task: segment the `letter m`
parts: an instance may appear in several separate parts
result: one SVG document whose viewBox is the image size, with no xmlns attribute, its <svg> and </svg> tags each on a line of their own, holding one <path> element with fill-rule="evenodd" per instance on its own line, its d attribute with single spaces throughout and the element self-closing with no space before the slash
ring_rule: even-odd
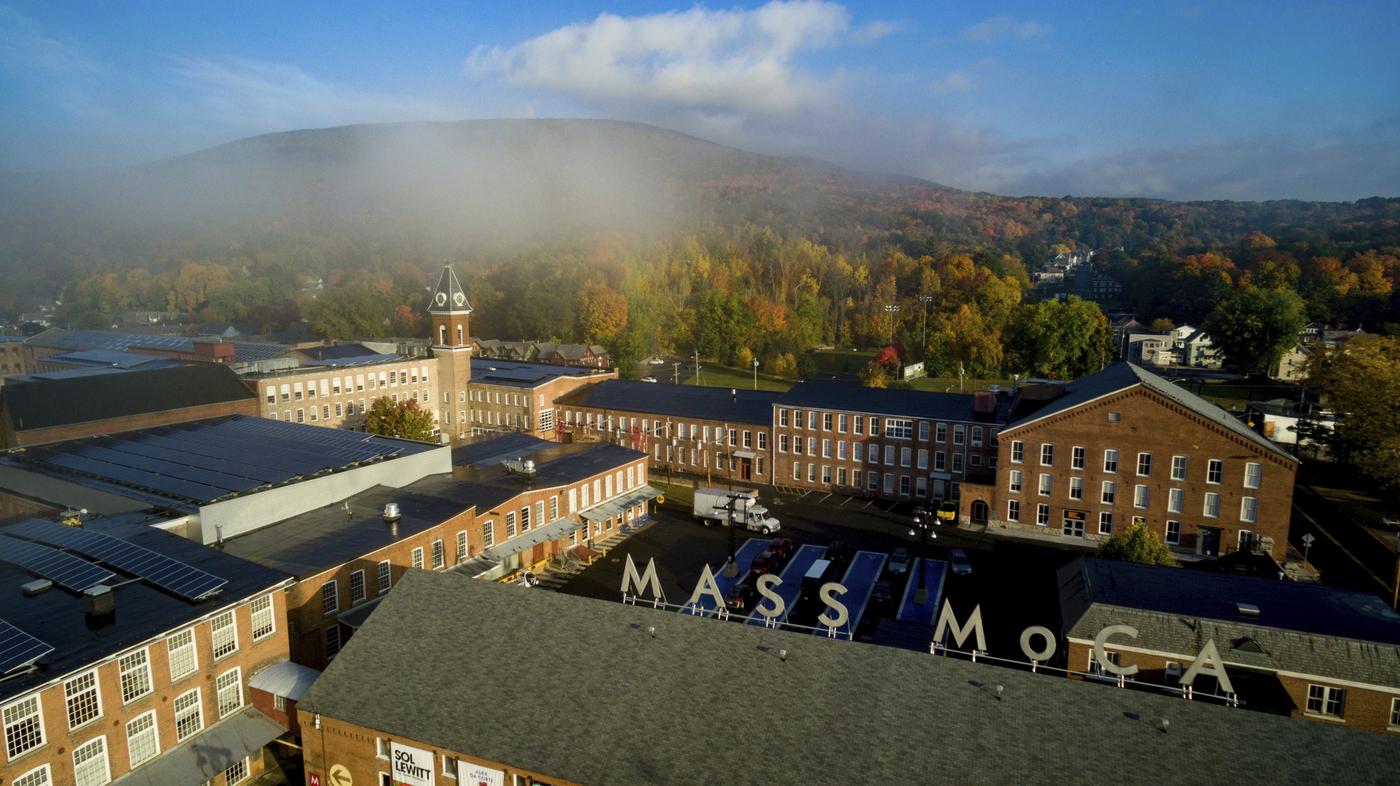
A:
<svg viewBox="0 0 1400 786">
<path fill-rule="evenodd" d="M 980 608 L 980 604 L 974 609 L 966 625 L 960 626 L 946 597 L 937 624 L 933 643 L 935 647 L 947 647 L 943 643 L 947 632 L 951 629 L 954 642 L 957 647 L 963 647 L 971 634 L 975 634 L 976 650 L 982 652 L 987 651 Z"/>
<path fill-rule="evenodd" d="M 665 600 L 656 571 L 653 559 L 649 559 L 645 570 L 640 576 L 629 552 L 626 557 L 621 587 L 624 603 L 629 601 L 629 593 L 635 591 L 630 597 L 635 602 L 636 598 L 642 596 L 642 590 L 649 589 L 654 607 L 658 606 Z"/>
</svg>

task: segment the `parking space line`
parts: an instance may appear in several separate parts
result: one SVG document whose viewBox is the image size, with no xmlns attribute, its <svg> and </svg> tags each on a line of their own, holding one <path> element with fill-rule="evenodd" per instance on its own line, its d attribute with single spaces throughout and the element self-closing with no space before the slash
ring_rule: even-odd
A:
<svg viewBox="0 0 1400 786">
<path fill-rule="evenodd" d="M 820 504 L 824 502 L 832 496 L 832 493 L 829 492 L 816 501 L 816 504 Z"/>
</svg>

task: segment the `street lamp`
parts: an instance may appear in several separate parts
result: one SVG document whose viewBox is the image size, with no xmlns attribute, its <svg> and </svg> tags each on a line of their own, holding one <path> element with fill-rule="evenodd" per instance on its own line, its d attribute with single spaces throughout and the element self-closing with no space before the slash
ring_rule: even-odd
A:
<svg viewBox="0 0 1400 786">
<path fill-rule="evenodd" d="M 916 528 L 908 530 L 911 538 L 918 538 L 920 545 L 916 568 L 919 582 L 915 596 L 915 604 L 924 605 L 928 603 L 928 590 L 925 569 L 925 561 L 927 557 L 927 549 L 928 541 L 937 538 L 937 534 L 933 530 L 933 522 L 916 516 L 915 523 Z"/>
<path fill-rule="evenodd" d="M 928 304 L 936 298 L 930 295 L 921 295 L 917 298 L 923 305 L 923 317 L 922 340 L 920 351 L 921 358 L 926 351 L 927 341 L 927 326 Z"/>
<path fill-rule="evenodd" d="M 893 330 L 895 319 L 894 315 L 900 310 L 899 304 L 885 304 L 882 309 L 890 315 L 889 322 L 889 335 L 887 345 L 893 344 Z"/>
<path fill-rule="evenodd" d="M 753 372 L 753 388 L 756 392 L 757 388 L 757 373 L 759 366 L 759 361 L 756 357 L 752 362 Z"/>
</svg>

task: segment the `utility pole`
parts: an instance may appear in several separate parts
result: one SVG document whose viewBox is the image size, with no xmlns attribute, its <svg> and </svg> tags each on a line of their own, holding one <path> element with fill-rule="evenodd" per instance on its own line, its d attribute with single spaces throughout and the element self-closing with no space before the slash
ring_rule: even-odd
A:
<svg viewBox="0 0 1400 786">
<path fill-rule="evenodd" d="M 757 373 L 759 366 L 759 360 L 755 358 L 752 362 L 753 370 L 753 388 L 756 392 L 757 388 Z"/>
<path fill-rule="evenodd" d="M 679 384 L 679 361 L 672 363 L 673 367 L 673 380 L 674 384 Z"/>
<path fill-rule="evenodd" d="M 895 315 L 900 309 L 899 304 L 885 304 L 882 309 L 890 315 L 889 322 L 889 327 L 887 345 L 893 344 L 893 331 L 895 319 Z"/>
<path fill-rule="evenodd" d="M 928 304 L 934 300 L 934 297 L 930 295 L 921 295 L 917 298 L 923 305 L 923 316 L 922 339 L 920 350 L 920 358 L 923 359 L 927 345 L 927 326 Z"/>
<path fill-rule="evenodd" d="M 698 359 L 698 347 L 694 353 L 695 382 L 696 386 L 700 386 L 701 382 L 700 377 L 700 365 Z"/>
</svg>

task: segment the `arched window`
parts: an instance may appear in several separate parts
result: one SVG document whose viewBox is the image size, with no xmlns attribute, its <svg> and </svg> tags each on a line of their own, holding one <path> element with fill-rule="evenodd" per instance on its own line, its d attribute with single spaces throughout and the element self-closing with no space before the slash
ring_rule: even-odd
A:
<svg viewBox="0 0 1400 786">
<path fill-rule="evenodd" d="M 456 328 L 457 334 L 457 344 L 460 345 L 464 343 L 464 330 L 463 326 L 459 323 Z"/>
<path fill-rule="evenodd" d="M 446 345 L 447 339 L 447 331 L 445 325 L 439 325 L 439 345 Z"/>
</svg>

